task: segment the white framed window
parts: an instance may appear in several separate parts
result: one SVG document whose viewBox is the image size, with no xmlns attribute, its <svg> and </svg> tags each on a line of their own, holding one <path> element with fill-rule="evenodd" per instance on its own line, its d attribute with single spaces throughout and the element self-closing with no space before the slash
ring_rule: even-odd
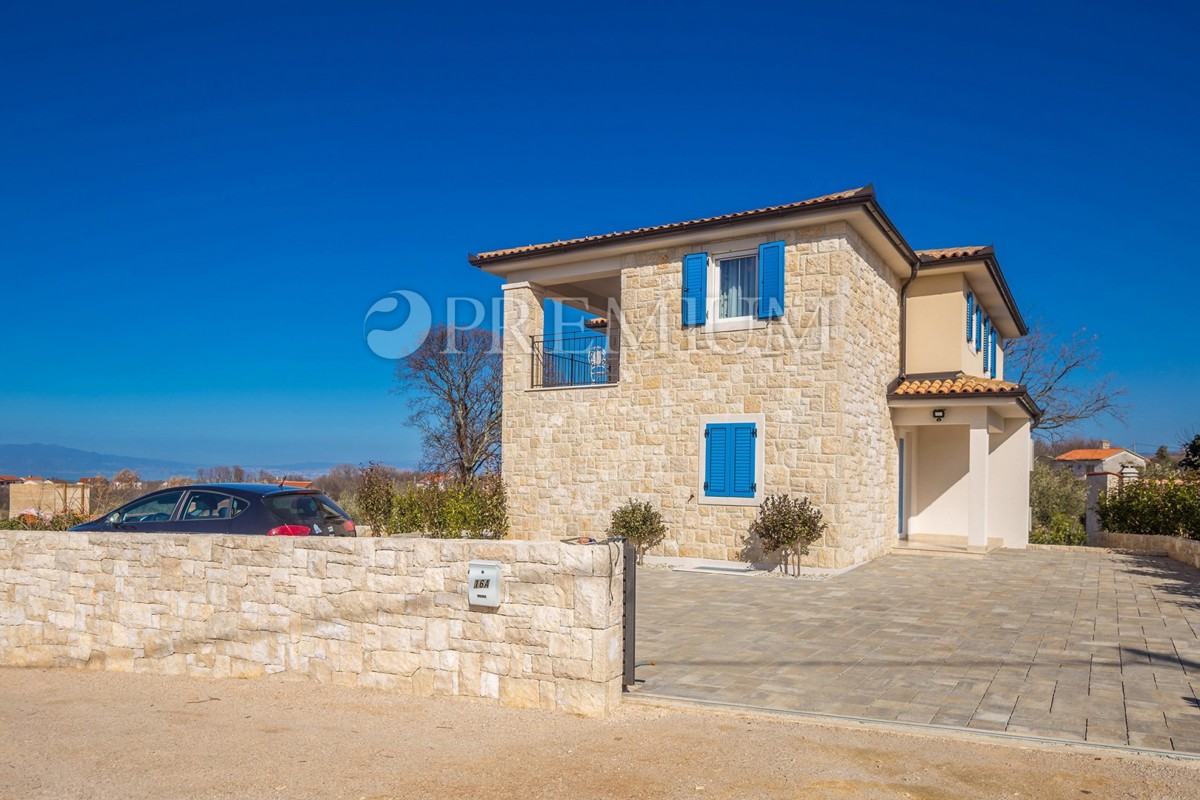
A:
<svg viewBox="0 0 1200 800">
<path fill-rule="evenodd" d="M 703 326 L 704 332 L 739 331 L 767 328 L 767 321 L 785 316 L 786 246 L 785 240 L 763 242 L 757 238 L 746 237 L 733 241 L 720 243 L 710 251 L 701 251 L 685 254 L 682 259 L 681 304 L 681 325 L 686 326 Z"/>
<path fill-rule="evenodd" d="M 758 286 L 757 261 L 757 254 L 749 254 L 716 260 L 717 319 L 747 319 L 756 316 Z"/>
<path fill-rule="evenodd" d="M 707 303 L 705 329 L 710 332 L 745 330 L 766 328 L 766 321 L 758 317 L 758 296 L 760 291 L 759 256 L 757 249 L 748 249 L 742 244 L 737 250 L 715 251 L 710 255 L 707 273 Z"/>
</svg>

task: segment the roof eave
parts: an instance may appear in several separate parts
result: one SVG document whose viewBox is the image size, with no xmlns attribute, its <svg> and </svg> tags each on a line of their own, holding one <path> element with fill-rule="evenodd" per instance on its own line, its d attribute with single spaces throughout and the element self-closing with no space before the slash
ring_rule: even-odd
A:
<svg viewBox="0 0 1200 800">
<path fill-rule="evenodd" d="M 924 270 L 935 270 L 942 267 L 975 262 L 982 262 L 999 291 L 1006 307 L 1021 337 L 1028 334 L 1029 330 L 1001 270 L 992 244 L 981 248 L 977 253 L 938 258 L 930 258 L 922 257 L 920 268 Z"/>
<path fill-rule="evenodd" d="M 862 206 L 884 236 L 888 238 L 911 268 L 920 263 L 917 255 L 879 205 L 872 185 L 869 184 L 852 195 L 832 198 L 800 206 L 751 211 L 732 218 L 721 217 L 667 225 L 651 230 L 635 230 L 582 241 L 568 241 L 559 245 L 551 244 L 534 250 L 502 253 L 492 256 L 468 253 L 467 259 L 472 265 L 481 268 L 509 262 L 644 239 L 648 240 L 700 230 L 724 228 L 769 219 L 805 215 L 836 208 Z"/>
<path fill-rule="evenodd" d="M 1039 422 L 1044 412 L 1029 395 L 1027 389 L 996 391 L 916 394 L 896 394 L 893 390 L 894 386 L 888 388 L 887 401 L 913 401 L 950 402 L 961 400 L 1013 399 L 1027 412 L 1034 424 Z"/>
</svg>

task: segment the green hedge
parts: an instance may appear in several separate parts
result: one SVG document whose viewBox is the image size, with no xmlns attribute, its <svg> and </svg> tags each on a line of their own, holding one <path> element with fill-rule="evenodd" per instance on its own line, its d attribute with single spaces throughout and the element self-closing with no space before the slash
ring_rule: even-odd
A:
<svg viewBox="0 0 1200 800">
<path fill-rule="evenodd" d="M 1098 512 L 1104 530 L 1117 533 L 1177 536 L 1200 539 L 1200 475 L 1184 474 L 1177 478 L 1145 479 L 1126 483 L 1124 487 L 1100 497 Z"/>
<path fill-rule="evenodd" d="M 1084 518 L 1087 500 L 1087 486 L 1085 481 L 1075 476 L 1071 469 L 1055 468 L 1038 461 L 1032 471 L 1030 482 L 1030 500 L 1032 516 L 1032 528 L 1028 542 L 1035 544 L 1086 545 Z"/>
<path fill-rule="evenodd" d="M 506 497 L 502 482 L 498 478 L 485 477 L 468 484 L 461 484 L 444 487 L 411 485 L 393 495 L 385 531 L 388 535 L 418 533 L 437 538 L 502 538 L 507 534 Z"/>
<path fill-rule="evenodd" d="M 1055 511 L 1047 525 L 1035 525 L 1029 536 L 1029 543 L 1034 544 L 1083 546 L 1087 544 L 1087 537 L 1084 526 L 1076 519 Z"/>
</svg>

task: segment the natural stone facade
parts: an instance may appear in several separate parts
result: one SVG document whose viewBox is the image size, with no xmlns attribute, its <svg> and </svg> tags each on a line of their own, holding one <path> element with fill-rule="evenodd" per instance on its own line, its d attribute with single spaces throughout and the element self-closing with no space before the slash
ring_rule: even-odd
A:
<svg viewBox="0 0 1200 800">
<path fill-rule="evenodd" d="M 508 491 L 512 536 L 545 540 L 605 531 L 613 509 L 630 497 L 651 500 L 661 509 L 670 533 L 654 554 L 736 560 L 757 509 L 754 505 L 707 505 L 696 502 L 702 415 L 748 414 L 763 415 L 764 492 L 808 496 L 823 510 L 829 531 L 812 549 L 806 564 L 828 568 L 845 567 L 886 554 L 897 539 L 897 452 L 885 388 L 898 372 L 900 280 L 847 223 L 781 229 L 755 237 L 755 241 L 786 241 L 785 316 L 753 330 L 718 332 L 680 325 L 682 257 L 705 247 L 653 249 L 621 257 L 621 364 L 617 385 L 530 390 L 530 337 L 543 332 L 542 290 L 536 284 L 512 283 L 505 287 L 503 471 Z"/>
<path fill-rule="evenodd" d="M 0 666 L 65 666 L 211 677 L 290 677 L 424 695 L 453 695 L 485 699 L 505 705 L 562 709 L 588 715 L 606 714 L 620 702 L 622 660 L 622 562 L 617 545 L 579 546 L 554 542 L 244 537 L 0 531 Z M 496 610 L 468 607 L 466 591 L 468 560 L 489 558 L 503 564 L 502 603 Z"/>
</svg>

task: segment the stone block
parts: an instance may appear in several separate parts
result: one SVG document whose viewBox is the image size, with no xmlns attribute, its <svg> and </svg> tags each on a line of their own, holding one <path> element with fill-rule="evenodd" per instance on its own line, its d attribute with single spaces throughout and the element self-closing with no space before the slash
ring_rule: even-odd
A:
<svg viewBox="0 0 1200 800">
<path fill-rule="evenodd" d="M 500 676 L 498 694 L 501 704 L 512 707 L 535 708 L 541 705 L 539 681 L 535 679 Z"/>
<path fill-rule="evenodd" d="M 365 663 L 367 669 L 375 672 L 404 675 L 410 677 L 416 672 L 420 665 L 420 657 L 417 653 L 385 650 L 370 652 Z"/>
</svg>

